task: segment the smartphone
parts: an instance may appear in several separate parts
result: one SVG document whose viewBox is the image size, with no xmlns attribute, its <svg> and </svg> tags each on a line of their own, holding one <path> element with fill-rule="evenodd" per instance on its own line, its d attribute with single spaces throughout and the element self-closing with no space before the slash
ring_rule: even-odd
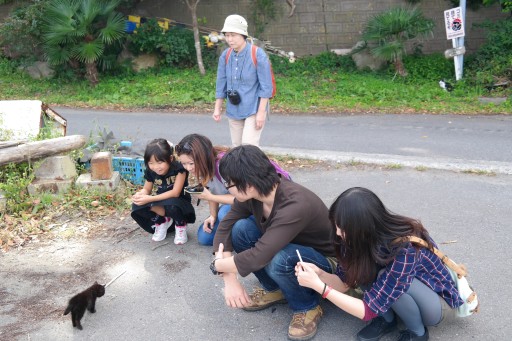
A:
<svg viewBox="0 0 512 341">
<path fill-rule="evenodd" d="M 301 255 L 298 249 L 296 249 L 296 252 L 301 263 L 302 262 L 303 262 Z"/>
<path fill-rule="evenodd" d="M 300 253 L 298 249 L 296 249 L 296 252 L 298 256 L 300 262 L 302 263 L 303 261 Z M 303 270 L 305 269 L 303 268 L 305 267 L 301 266 Z"/>
</svg>

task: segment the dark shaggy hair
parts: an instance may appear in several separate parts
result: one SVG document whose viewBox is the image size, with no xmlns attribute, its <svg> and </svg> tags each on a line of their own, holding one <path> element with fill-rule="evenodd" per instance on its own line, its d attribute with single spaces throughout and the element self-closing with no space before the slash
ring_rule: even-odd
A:
<svg viewBox="0 0 512 341">
<path fill-rule="evenodd" d="M 166 139 L 161 138 L 157 138 L 148 143 L 145 150 L 144 157 L 144 161 L 147 169 L 148 168 L 148 164 L 152 156 L 154 156 L 155 160 L 165 162 L 171 164 L 173 160 L 174 149 L 169 143 Z"/>
<path fill-rule="evenodd" d="M 370 284 L 375 280 L 379 268 L 390 263 L 401 249 L 407 246 L 408 242 L 394 242 L 397 238 L 407 236 L 416 236 L 423 239 L 432 247 L 428 232 L 418 220 L 395 214 L 389 211 L 375 194 L 366 188 L 354 187 L 343 192 L 330 207 L 329 215 L 334 231 L 334 242 L 338 260 L 340 264 L 346 273 L 346 284 L 353 288 L 362 284 Z M 336 227 L 342 231 L 342 238 L 336 235 Z"/>
<path fill-rule="evenodd" d="M 269 159 L 261 149 L 252 145 L 243 145 L 234 148 L 225 154 L 220 162 L 219 169 L 222 178 L 229 184 L 234 184 L 239 192 L 246 193 L 247 186 L 253 186 L 261 196 L 266 196 L 271 192 L 276 184 L 281 181 L 276 170 Z"/>
</svg>

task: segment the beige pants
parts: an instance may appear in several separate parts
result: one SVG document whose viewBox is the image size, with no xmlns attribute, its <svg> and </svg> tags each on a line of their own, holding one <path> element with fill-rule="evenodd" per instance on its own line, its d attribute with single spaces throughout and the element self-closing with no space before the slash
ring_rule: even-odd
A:
<svg viewBox="0 0 512 341">
<path fill-rule="evenodd" d="M 243 120 L 237 120 L 229 119 L 229 123 L 231 138 L 232 143 L 233 147 L 239 146 L 243 144 L 248 144 L 252 145 L 259 146 L 260 138 L 263 128 L 259 130 L 256 129 L 256 115 L 252 115 L 247 118 Z"/>
</svg>

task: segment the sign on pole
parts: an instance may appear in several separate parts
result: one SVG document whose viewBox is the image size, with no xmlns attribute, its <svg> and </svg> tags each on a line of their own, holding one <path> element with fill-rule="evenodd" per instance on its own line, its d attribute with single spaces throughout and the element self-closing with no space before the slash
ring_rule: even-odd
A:
<svg viewBox="0 0 512 341">
<path fill-rule="evenodd" d="M 447 37 L 448 40 L 453 39 L 460 37 L 464 37 L 465 35 L 463 17 L 463 15 L 461 7 L 457 7 L 444 11 L 445 25 Z"/>
</svg>

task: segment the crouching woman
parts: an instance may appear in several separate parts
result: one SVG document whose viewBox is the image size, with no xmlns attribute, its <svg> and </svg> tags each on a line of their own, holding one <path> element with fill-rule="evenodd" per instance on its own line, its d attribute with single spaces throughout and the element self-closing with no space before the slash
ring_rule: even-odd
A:
<svg viewBox="0 0 512 341">
<path fill-rule="evenodd" d="M 368 189 L 356 187 L 344 191 L 330 207 L 329 216 L 335 232 L 334 242 L 339 263 L 336 274 L 330 274 L 309 263 L 298 263 L 295 270 L 300 285 L 313 289 L 345 311 L 363 320 L 371 322 L 356 335 L 359 341 L 378 340 L 384 335 L 397 329 L 397 317 L 403 321 L 406 329 L 400 332 L 398 340 L 428 340 L 429 336 L 427 326 L 437 326 L 448 314 L 455 316 L 454 309 L 463 303 L 447 269 L 440 259 L 430 249 L 435 245 L 427 231 L 418 220 L 395 214 L 387 210 L 379 198 Z M 397 238 L 416 235 L 429 243 L 429 249 L 414 245 L 408 241 L 396 243 Z M 362 300 L 346 294 L 349 289 L 357 287 L 363 290 Z"/>
</svg>

